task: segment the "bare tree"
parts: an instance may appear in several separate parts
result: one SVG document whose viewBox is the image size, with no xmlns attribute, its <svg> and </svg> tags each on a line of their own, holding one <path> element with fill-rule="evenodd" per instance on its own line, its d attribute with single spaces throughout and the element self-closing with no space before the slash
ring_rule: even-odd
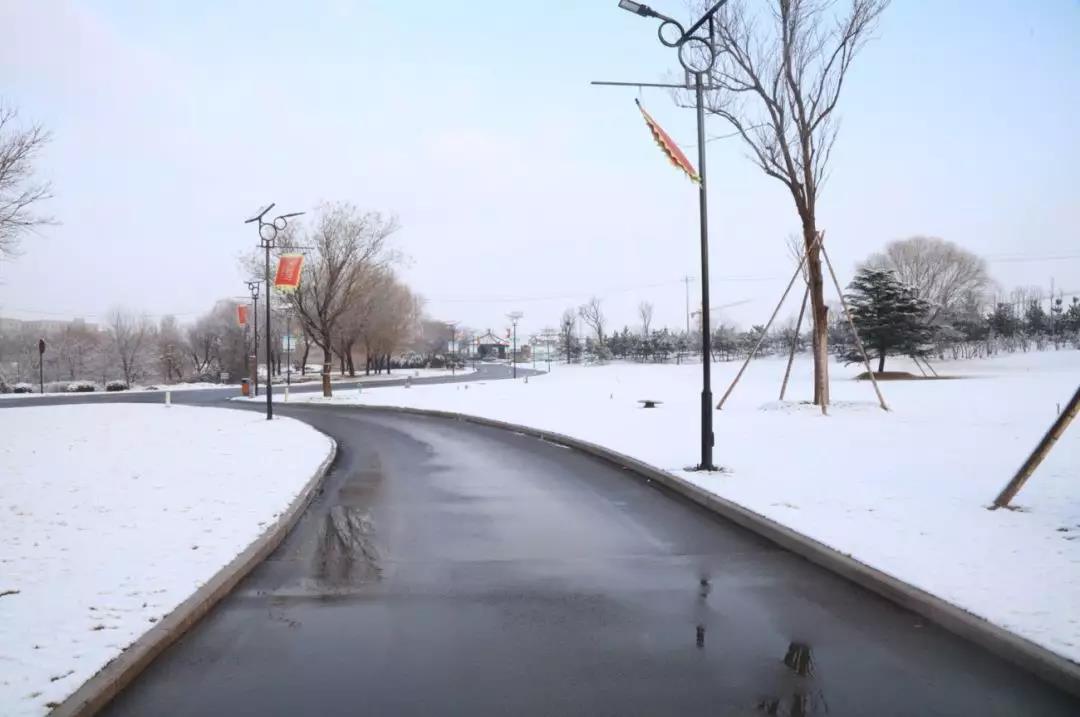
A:
<svg viewBox="0 0 1080 717">
<path fill-rule="evenodd" d="M 109 313 L 107 323 L 114 360 L 118 362 L 125 382 L 130 387 L 139 376 L 145 357 L 149 336 L 152 332 L 152 326 L 146 318 L 123 308 L 116 308 Z"/>
<path fill-rule="evenodd" d="M 893 271 L 902 282 L 912 287 L 918 297 L 931 303 L 932 307 L 929 319 L 932 324 L 941 317 L 955 314 L 973 297 L 981 297 L 994 287 L 985 260 L 949 241 L 934 237 L 917 236 L 890 242 L 882 252 L 871 255 L 865 263 L 866 267 Z"/>
<path fill-rule="evenodd" d="M 177 322 L 174 316 L 163 316 L 160 322 L 156 336 L 156 357 L 164 383 L 183 380 L 184 342 Z"/>
<path fill-rule="evenodd" d="M 10 258 L 16 254 L 22 234 L 38 226 L 53 223 L 53 218 L 33 212 L 34 206 L 51 197 L 51 185 L 47 182 L 33 183 L 34 163 L 40 151 L 52 138 L 39 124 L 25 129 L 16 128 L 17 111 L 13 108 L 0 104 L 0 259 Z"/>
<path fill-rule="evenodd" d="M 369 358 L 368 365 L 370 369 L 372 357 L 377 366 L 382 366 L 389 373 L 392 356 L 397 352 L 418 332 L 421 312 L 421 304 L 418 298 L 403 284 L 388 274 L 382 283 L 375 300 L 370 303 L 364 334 L 365 349 Z"/>
<path fill-rule="evenodd" d="M 561 348 L 565 353 L 568 364 L 572 362 L 572 357 L 575 338 L 577 315 L 573 308 L 568 308 L 563 313 L 560 323 L 559 333 Z"/>
<path fill-rule="evenodd" d="M 606 319 L 602 311 L 601 300 L 593 295 L 587 303 L 579 307 L 579 314 L 584 322 L 588 326 L 595 332 L 598 344 L 603 345 L 604 341 L 604 328 Z"/>
<path fill-rule="evenodd" d="M 330 380 L 331 362 L 342 317 L 355 305 L 355 299 L 373 277 L 372 269 L 386 264 L 390 259 L 386 246 L 387 238 L 398 229 L 397 221 L 375 212 L 361 214 L 353 205 L 346 203 L 322 205 L 316 220 L 315 226 L 301 243 L 315 246 L 304 268 L 299 289 L 287 295 L 291 306 L 307 334 L 322 351 L 324 358 L 322 377 L 323 394 L 328 397 L 333 395 Z"/>
<path fill-rule="evenodd" d="M 99 333 L 88 328 L 83 324 L 69 323 L 54 338 L 53 344 L 60 364 L 70 380 L 86 377 L 90 368 L 90 360 L 94 352 L 98 348 L 101 338 Z"/>
<path fill-rule="evenodd" d="M 638 312 L 642 322 L 642 336 L 644 339 L 648 339 L 650 335 L 650 326 L 653 318 L 654 308 L 651 302 L 643 301 L 638 304 Z"/>
<path fill-rule="evenodd" d="M 717 58 L 710 75 L 706 103 L 709 112 L 726 120 L 749 148 L 752 160 L 769 176 L 785 184 L 793 199 L 801 224 L 802 241 L 807 250 L 814 338 L 814 402 L 828 404 L 828 320 L 818 236 L 817 203 L 839 127 L 835 113 L 845 78 L 853 60 L 870 36 L 889 0 L 847 0 L 844 13 L 835 12 L 833 0 L 771 0 L 767 11 L 754 4 L 752 11 L 743 0 L 732 0 L 717 13 L 715 22 Z M 699 0 L 699 6 L 712 5 L 712 0 Z"/>
</svg>

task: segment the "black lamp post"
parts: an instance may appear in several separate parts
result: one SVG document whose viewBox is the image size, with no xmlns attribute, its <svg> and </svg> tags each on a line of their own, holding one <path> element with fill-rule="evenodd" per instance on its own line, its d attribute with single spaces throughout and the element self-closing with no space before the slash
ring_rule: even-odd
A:
<svg viewBox="0 0 1080 717">
<path fill-rule="evenodd" d="M 516 370 L 517 359 L 516 329 L 517 331 L 518 322 L 523 315 L 524 314 L 518 310 L 507 315 L 510 320 L 511 320 L 513 329 L 513 339 L 511 355 L 512 373 L 512 377 L 516 379 L 517 375 Z"/>
<path fill-rule="evenodd" d="M 264 217 L 276 204 L 272 203 L 256 215 L 243 223 L 250 223 L 257 222 L 260 239 L 259 247 L 265 249 L 266 321 L 266 351 L 268 374 L 266 385 L 266 392 L 267 420 L 271 420 L 273 416 L 271 364 L 271 322 L 270 299 L 270 273 L 269 269 L 270 253 L 279 232 L 284 230 L 287 226 L 289 218 L 301 215 L 305 212 L 297 212 L 279 215 L 270 222 L 264 221 Z M 256 376 L 257 374 L 257 359 L 256 361 Z"/>
<path fill-rule="evenodd" d="M 253 396 L 258 397 L 258 300 L 260 292 L 260 286 L 258 281 L 255 280 L 246 282 L 248 287 L 254 308 L 252 321 L 254 333 L 253 352 L 252 351 L 253 363 L 252 375 L 253 383 Z"/>
<path fill-rule="evenodd" d="M 706 86 L 706 77 L 715 64 L 716 54 L 713 39 L 713 16 L 728 0 L 720 0 L 687 30 L 678 21 L 657 12 L 646 5 L 628 0 L 619 0 L 619 7 L 641 16 L 660 19 L 658 37 L 661 43 L 677 50 L 679 61 L 687 75 L 687 85 L 677 87 L 689 90 L 689 78 L 692 74 L 696 103 L 699 187 L 699 212 L 701 261 L 703 386 L 701 396 L 701 463 L 695 467 L 699 470 L 717 470 L 711 458 L 714 441 L 712 424 L 711 361 L 707 196 L 703 92 Z"/>
<path fill-rule="evenodd" d="M 448 345 L 448 352 L 450 355 L 450 364 L 452 376 L 456 376 L 456 329 L 457 321 L 451 321 L 446 323 L 450 331 L 450 339 Z"/>
</svg>

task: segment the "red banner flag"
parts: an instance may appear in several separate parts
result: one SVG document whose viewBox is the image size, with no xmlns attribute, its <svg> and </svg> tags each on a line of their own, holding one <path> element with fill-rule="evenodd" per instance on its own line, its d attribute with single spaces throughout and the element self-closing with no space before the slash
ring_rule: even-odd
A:
<svg viewBox="0 0 1080 717">
<path fill-rule="evenodd" d="M 671 138 L 644 109 L 639 101 L 635 100 L 656 142 L 672 164 L 684 171 L 691 180 L 696 183 L 700 183 L 700 178 L 693 166 L 678 146 Z"/>
<path fill-rule="evenodd" d="M 247 305 L 242 304 L 237 306 L 237 317 L 238 325 L 245 326 L 247 323 L 248 308 Z"/>
<path fill-rule="evenodd" d="M 299 284 L 302 270 L 303 260 L 304 258 L 302 254 L 286 254 L 279 257 L 279 261 L 274 282 L 275 288 L 284 291 L 293 291 L 297 289 Z"/>
</svg>

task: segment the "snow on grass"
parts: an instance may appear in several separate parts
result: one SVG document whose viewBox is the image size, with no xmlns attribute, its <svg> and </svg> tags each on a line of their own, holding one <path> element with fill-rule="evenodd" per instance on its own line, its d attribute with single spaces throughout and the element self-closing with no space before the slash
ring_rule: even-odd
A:
<svg viewBox="0 0 1080 717">
<path fill-rule="evenodd" d="M 268 422 L 261 415 L 233 410 L 138 404 L 97 404 L 0 409 L 0 688 L 0 713 L 7 715 L 45 715 L 50 703 L 59 703 L 252 543 L 293 500 L 331 450 L 330 439 L 304 424 L 287 418 Z"/>
<path fill-rule="evenodd" d="M 387 389 L 343 398 L 354 403 L 441 409 L 509 421 L 579 437 L 659 466 L 898 578 L 926 590 L 1075 661 L 1080 661 L 1080 424 L 1071 427 L 1014 502 L 1019 511 L 985 509 L 1037 443 L 1080 383 L 1080 351 L 1012 354 L 980 361 L 934 363 L 939 373 L 960 377 L 955 380 L 882 382 L 881 387 L 892 411 L 878 409 L 870 382 L 852 380 L 861 367 L 832 366 L 832 414 L 824 418 L 817 407 L 801 402 L 811 397 L 810 358 L 799 356 L 785 403 L 777 401 L 784 361 L 769 359 L 753 362 L 723 410 L 714 412 L 715 460 L 730 472 L 703 474 L 683 471 L 699 459 L 700 366 L 617 364 L 598 367 L 556 367 L 550 375 L 529 380 Z M 720 397 L 738 368 L 737 362 L 713 364 L 714 397 Z M 890 361 L 887 369 L 919 372 L 909 361 Z M 639 408 L 639 398 L 664 401 L 655 409 Z"/>
<path fill-rule="evenodd" d="M 123 391 L 106 391 L 100 384 L 89 382 L 95 386 L 95 390 L 82 392 L 70 391 L 47 391 L 43 393 L 38 393 L 37 385 L 33 384 L 33 393 L 6 393 L 0 394 L 0 399 L 22 399 L 38 397 L 70 397 L 74 396 L 85 397 L 105 395 L 114 396 L 130 393 L 163 392 L 167 390 L 174 392 L 179 392 L 193 390 L 205 390 L 229 388 L 231 384 L 225 384 L 202 382 L 197 382 L 174 384 L 149 384 L 145 386 L 138 385 Z M 85 382 L 68 382 L 72 383 L 87 383 Z"/>
</svg>

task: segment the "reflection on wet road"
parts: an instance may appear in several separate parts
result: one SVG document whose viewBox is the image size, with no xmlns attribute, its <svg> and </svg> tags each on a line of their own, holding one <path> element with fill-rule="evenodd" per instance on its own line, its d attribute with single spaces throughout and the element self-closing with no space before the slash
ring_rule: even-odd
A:
<svg viewBox="0 0 1080 717">
<path fill-rule="evenodd" d="M 1079 714 L 1077 703 L 1021 671 L 786 552 L 594 459 L 524 436 L 452 421 L 353 410 L 293 407 L 287 411 L 338 438 L 340 454 L 323 490 L 280 548 L 190 634 L 167 652 L 106 711 L 112 714 L 596 715 L 718 714 L 731 715 Z"/>
</svg>

